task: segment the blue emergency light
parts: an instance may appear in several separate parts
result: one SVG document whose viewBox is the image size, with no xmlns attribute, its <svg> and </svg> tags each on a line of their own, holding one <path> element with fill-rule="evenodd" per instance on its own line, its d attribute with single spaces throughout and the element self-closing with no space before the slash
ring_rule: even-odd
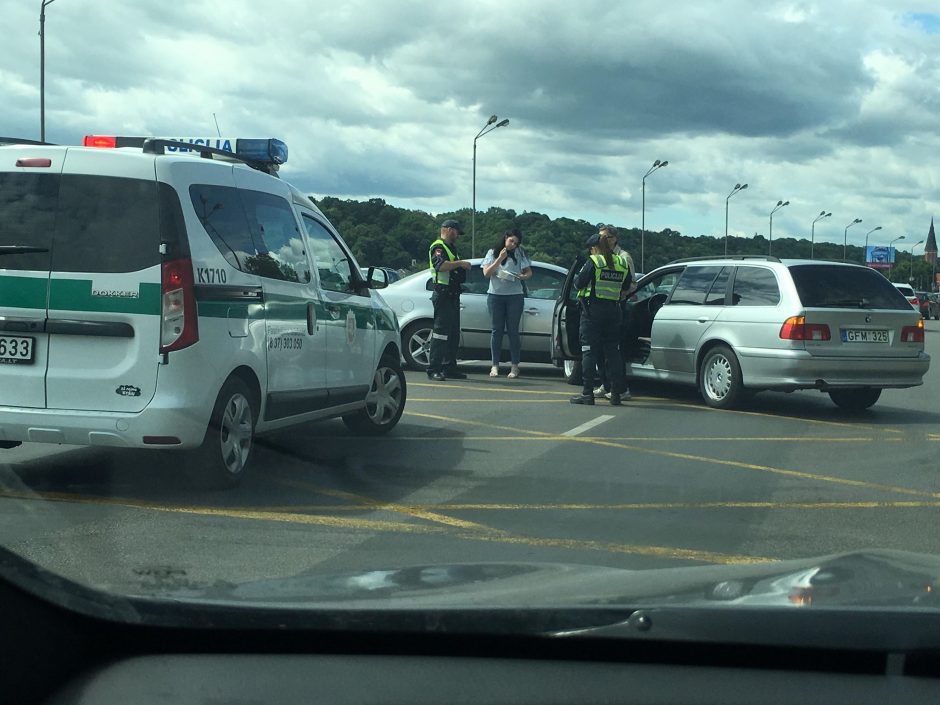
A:
<svg viewBox="0 0 940 705">
<path fill-rule="evenodd" d="M 287 144 L 277 139 L 236 139 L 235 154 L 242 159 L 263 163 L 280 165 L 286 163 L 288 156 Z"/>
</svg>

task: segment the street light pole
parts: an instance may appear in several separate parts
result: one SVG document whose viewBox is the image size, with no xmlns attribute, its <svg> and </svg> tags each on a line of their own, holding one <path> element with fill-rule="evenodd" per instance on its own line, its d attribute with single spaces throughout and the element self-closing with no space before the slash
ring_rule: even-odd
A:
<svg viewBox="0 0 940 705">
<path fill-rule="evenodd" d="M 867 255 L 868 241 L 871 233 L 882 229 L 881 225 L 876 227 L 866 233 L 865 244 L 865 248 L 863 254 L 863 263 L 867 265 L 868 264 Z"/>
<path fill-rule="evenodd" d="M 910 261 L 910 273 L 909 282 L 913 286 L 914 279 L 913 274 L 913 256 L 914 258 L 913 252 L 916 247 L 924 243 L 926 241 L 922 240 L 915 243 L 911 248 Z"/>
<path fill-rule="evenodd" d="M 893 239 L 889 243 L 889 256 L 894 243 L 900 240 L 907 239 L 904 235 L 898 237 Z M 893 269 L 896 265 L 896 256 L 894 261 L 890 263 Z"/>
<path fill-rule="evenodd" d="M 491 115 L 487 122 L 473 140 L 473 161 L 472 192 L 471 234 L 471 257 L 475 257 L 475 218 L 476 208 L 475 204 L 476 200 L 476 164 L 477 140 L 481 137 L 498 128 L 509 124 L 509 118 L 505 119 L 497 123 L 498 118 L 497 115 Z"/>
<path fill-rule="evenodd" d="M 729 201 L 731 197 L 740 191 L 742 191 L 748 188 L 748 183 L 742 184 L 736 184 L 735 186 L 726 198 L 726 207 L 725 230 L 725 256 L 728 256 L 728 217 Z"/>
<path fill-rule="evenodd" d="M 40 120 L 41 124 L 40 129 L 40 141 L 45 142 L 44 93 L 44 33 L 45 11 L 45 7 L 56 0 L 42 0 L 40 18 L 40 86 Z"/>
<path fill-rule="evenodd" d="M 847 230 L 854 225 L 862 222 L 861 219 L 856 218 L 849 224 L 845 227 L 844 232 L 843 262 L 847 261 L 846 260 L 847 248 Z"/>
<path fill-rule="evenodd" d="M 814 259 L 814 230 L 816 222 L 828 217 L 832 216 L 832 212 L 827 213 L 824 209 L 812 222 L 811 231 L 811 259 Z"/>
<path fill-rule="evenodd" d="M 657 170 L 668 165 L 668 161 L 661 161 L 657 159 L 643 177 L 642 182 L 641 231 L 641 271 L 646 272 L 645 265 L 645 181 L 648 176 Z"/>
<path fill-rule="evenodd" d="M 777 204 L 771 212 L 770 214 L 769 235 L 769 250 L 768 254 L 772 256 L 772 230 L 773 214 L 778 210 L 784 207 L 789 205 L 789 201 L 785 201 L 778 200 Z"/>
</svg>

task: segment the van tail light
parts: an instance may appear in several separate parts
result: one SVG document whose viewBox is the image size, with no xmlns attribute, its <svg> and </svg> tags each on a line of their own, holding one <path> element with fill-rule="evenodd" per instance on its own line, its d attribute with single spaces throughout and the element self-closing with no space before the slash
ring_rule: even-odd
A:
<svg viewBox="0 0 940 705">
<path fill-rule="evenodd" d="M 918 320 L 916 325 L 908 326 L 904 326 L 901 331 L 901 342 L 918 343 L 925 343 L 925 335 L 923 319 Z"/>
<path fill-rule="evenodd" d="M 83 146 L 87 147 L 106 148 L 113 148 L 117 147 L 117 138 L 114 136 L 92 135 L 86 135 L 83 140 Z"/>
<path fill-rule="evenodd" d="M 167 353 L 185 348 L 198 342 L 198 325 L 192 264 L 191 258 L 183 258 L 162 263 L 161 308 L 161 335 L 160 354 Z"/>
<path fill-rule="evenodd" d="M 779 337 L 785 340 L 808 341 L 827 341 L 831 339 L 831 333 L 828 325 L 824 324 L 807 324 L 805 321 L 805 316 L 794 316 L 787 319 L 783 324 L 780 331 Z"/>
</svg>

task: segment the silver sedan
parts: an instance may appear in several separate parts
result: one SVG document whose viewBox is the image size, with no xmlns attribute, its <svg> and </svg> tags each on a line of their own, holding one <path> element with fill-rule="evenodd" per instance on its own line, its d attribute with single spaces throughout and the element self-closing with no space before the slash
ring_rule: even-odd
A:
<svg viewBox="0 0 940 705">
<path fill-rule="evenodd" d="M 431 277 L 429 270 L 422 270 L 391 284 L 379 293 L 397 314 L 402 332 L 402 351 L 405 362 L 410 368 L 421 370 L 427 368 L 433 318 L 430 287 Z M 552 316 L 555 302 L 564 284 L 567 270 L 548 263 L 532 262 L 533 275 L 526 283 L 527 291 L 520 328 L 522 347 L 522 362 L 552 363 Z M 468 274 L 461 300 L 461 359 L 478 359 L 489 360 L 491 323 L 487 307 L 487 292 L 490 281 L 482 275 L 481 258 L 470 260 L 473 266 Z M 503 359 L 508 361 L 508 336 L 503 337 Z"/>
</svg>

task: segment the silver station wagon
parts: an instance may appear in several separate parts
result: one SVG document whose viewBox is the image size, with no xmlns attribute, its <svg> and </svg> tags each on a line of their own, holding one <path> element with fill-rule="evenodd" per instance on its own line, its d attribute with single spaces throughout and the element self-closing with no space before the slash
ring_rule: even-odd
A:
<svg viewBox="0 0 940 705">
<path fill-rule="evenodd" d="M 708 406 L 730 408 L 760 390 L 792 391 L 813 388 L 828 393 L 835 405 L 859 411 L 875 404 L 883 389 L 920 386 L 931 360 L 924 350 L 924 323 L 897 288 L 876 271 L 859 265 L 813 260 L 781 260 L 771 257 L 741 256 L 675 261 L 642 277 L 634 294 L 624 304 L 624 345 L 628 377 L 695 384 Z M 569 383 L 580 383 L 578 328 L 581 314 L 570 272 L 553 320 L 554 359 L 563 362 Z"/>
</svg>

